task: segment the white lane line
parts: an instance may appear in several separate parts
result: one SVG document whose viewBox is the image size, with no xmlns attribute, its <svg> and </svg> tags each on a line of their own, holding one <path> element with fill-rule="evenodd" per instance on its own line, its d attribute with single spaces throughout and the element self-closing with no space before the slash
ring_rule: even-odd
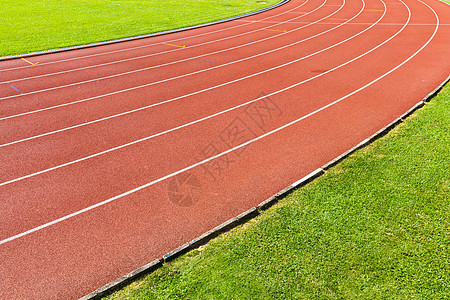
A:
<svg viewBox="0 0 450 300">
<path fill-rule="evenodd" d="M 427 23 L 410 23 L 409 26 L 435 26 L 435 24 Z M 398 23 L 379 23 L 378 26 L 383 26 L 381 25 L 390 26 L 401 26 L 404 24 Z M 360 22 L 351 22 L 353 23 L 349 23 L 349 25 L 369 25 L 372 23 Z M 321 22 L 321 25 L 328 25 L 341 24 L 340 22 Z M 310 22 L 294 21 L 290 21 L 287 23 L 300 24 L 307 24 Z M 276 23 L 278 22 L 272 21 L 261 21 L 264 23 Z M 445 24 L 441 23 L 440 26 L 449 26 L 450 24 Z"/>
<path fill-rule="evenodd" d="M 274 52 L 300 43 L 306 41 L 340 27 L 341 26 L 337 26 L 323 32 L 307 38 L 282 47 L 281 47 L 241 59 L 233 61 L 223 64 L 193 72 L 169 78 L 155 82 L 134 87 L 88 98 L 82 99 L 75 101 L 44 108 L 26 112 L 8 116 L 4 117 L 0 117 L 0 121 L 18 117 L 32 114 L 50 110 L 80 103 L 109 96 L 130 91 L 162 83 L 181 78 L 193 75 L 223 67 L 251 59 Z M 313 22 L 308 25 L 312 25 L 326 18 L 326 17 Z M 301 29 L 307 26 L 304 26 L 297 29 L 289 31 L 292 32 Z M 343 8 L 343 5 L 339 10 L 329 15 L 333 15 Z M 96 79 L 91 81 L 96 81 L 100 79 Z M 37 92 L 27 93 L 30 94 Z M 345 24 L 345 22 L 339 25 Z M 345 0 L 343 4 L 345 4 Z M 112 77 L 116 75 L 110 76 Z"/>
<path fill-rule="evenodd" d="M 69 61 L 94 57 L 104 55 L 116 53 L 138 49 L 154 46 L 160 45 L 162 43 L 156 43 L 152 44 L 133 47 L 112 51 L 89 55 L 60 60 L 56 61 L 52 61 L 44 63 L 39 64 L 39 68 L 41 66 Z M 249 24 L 241 24 L 241 25 L 229 27 L 222 29 L 208 32 L 200 34 L 172 40 L 165 41 L 169 43 L 174 42 L 181 40 L 185 40 L 211 34 L 248 25 Z M 282 13 L 272 16 L 267 17 L 257 21 L 255 23 L 272 18 L 277 17 L 291 11 L 299 8 L 306 4 L 310 0 L 308 0 L 296 7 Z M 0 72 L 21 69 L 25 68 L 29 68 L 29 66 L 20 66 L 22 67 L 17 67 L 0 70 Z M 179 50 L 181 49 L 174 49 L 174 50 L 158 52 L 157 54 L 163 54 Z"/>
<path fill-rule="evenodd" d="M 329 47 L 304 57 L 279 66 L 262 71 L 224 83 L 188 94 L 156 103 L 143 107 L 110 116 L 79 124 L 67 127 L 53 131 L 18 140 L 6 143 L 0 145 L 0 148 L 27 141 L 50 135 L 93 124 L 114 118 L 126 115 L 175 101 L 208 91 L 250 78 L 280 68 L 324 51 L 330 48 Z M 153 85 L 160 82 L 155 82 L 145 85 L 131 88 L 117 92 L 115 92 L 104 95 L 97 96 L 85 99 L 44 109 L 1 118 L 0 121 L 12 118 L 31 114 L 43 111 L 67 106 L 100 98 L 111 95 L 113 95 L 132 90 Z M 256 57 L 288 47 L 294 44 L 297 44 L 328 32 L 346 24 L 342 22 L 342 24 L 326 31 L 296 42 L 290 45 L 283 46 L 283 47 L 268 51 L 264 53 L 240 60 L 245 60 Z M 198 73 L 227 65 L 225 64 L 195 72 Z M 238 60 L 226 64 L 232 64 L 240 61 Z M 356 18 L 362 11 L 362 9 L 356 16 L 351 19 Z M 188 76 L 188 74 L 179 76 L 180 77 Z M 166 79 L 165 81 L 173 80 L 174 78 L 170 79 Z M 363 0 L 363 7 L 365 5 Z"/>
<path fill-rule="evenodd" d="M 218 116 L 260 100 L 267 96 L 264 96 L 244 103 L 225 110 L 179 126 L 138 140 L 133 141 L 123 145 L 108 149 L 104 151 L 56 166 L 37 172 L 1 183 L 0 182 L 0 187 L 9 184 L 16 182 L 58 169 L 77 163 L 102 155 L 109 153 L 113 151 L 127 147 L 141 142 L 146 141 L 165 134 L 193 125 Z M 361 57 L 366 55 L 382 45 L 378 45 L 377 47 L 355 58 L 328 71 L 307 79 L 287 88 L 268 95 L 268 96 L 273 95 L 313 80 L 342 67 Z M 339 43 L 322 50 L 319 52 L 322 52 L 335 47 L 348 41 L 364 33 L 381 21 L 387 12 L 386 9 L 382 16 L 374 23 L 369 27 L 362 31 L 344 40 Z M 351 19 L 356 18 L 363 11 L 365 4 L 363 0 L 363 6 L 360 12 Z M 305 59 L 307 57 L 304 57 L 297 60 Z M 309 57 L 313 56 L 315 54 L 310 54 Z M 384 6 L 384 2 L 382 1 Z"/>
<path fill-rule="evenodd" d="M 246 43 L 236 46 L 212 52 L 167 63 L 125 72 L 103 77 L 101 77 L 60 86 L 28 92 L 21 95 L 25 96 L 59 89 L 97 81 L 135 73 L 174 64 L 181 62 L 198 59 L 198 58 L 212 55 L 244 47 L 251 46 L 254 44 L 274 38 L 278 37 L 283 34 L 279 34 L 277 35 L 273 35 L 259 40 L 253 41 L 253 44 Z M 151 54 L 129 58 L 101 64 L 94 65 L 62 71 L 18 79 L 13 80 L 9 80 L 6 82 L 16 82 L 64 74 L 77 71 L 106 66 L 119 63 L 146 58 L 179 50 L 180 49 L 175 49 L 164 52 Z M 278 26 L 292 20 L 299 19 L 304 16 L 297 17 L 263 28 L 250 31 L 240 34 L 198 44 L 187 47 L 189 48 L 193 48 L 216 42 L 234 38 L 245 35 L 261 31 L 261 30 Z M 323 4 L 307 14 L 313 13 L 323 7 L 327 0 L 324 0 Z M 0 100 L 4 100 L 13 98 L 17 98 L 15 94 L 11 96 L 1 97 Z M 310 26 L 313 24 L 307 23 L 308 24 L 295 30 L 298 30 Z M 5 82 L 0 82 L 0 84 L 4 84 Z"/>
<path fill-rule="evenodd" d="M 236 63 L 255 58 L 272 52 L 281 50 L 285 48 L 300 43 L 296 42 L 286 46 L 278 48 L 241 59 L 218 65 L 214 67 L 208 68 L 178 76 L 172 77 L 162 80 L 139 86 L 105 94 L 90 98 L 83 99 L 75 101 L 40 109 L 18 114 L 8 116 L 0 118 L 0 121 L 3 120 L 22 116 L 49 110 L 79 103 L 112 95 L 118 93 L 125 92 L 139 88 L 146 87 L 185 77 L 197 74 L 230 65 Z M 243 47 L 248 45 L 248 43 L 241 45 L 198 56 L 159 65 L 117 74 L 85 81 L 65 85 L 27 93 L 23 93 L 19 95 L 14 95 L 0 98 L 0 100 L 4 100 L 17 97 L 18 96 L 24 96 L 70 87 L 91 82 L 95 82 L 121 76 L 157 68 L 203 57 Z M 277 37 L 284 34 L 292 33 L 296 31 L 313 25 L 327 18 L 323 18 L 314 22 L 290 31 L 253 42 L 252 45 L 257 43 Z M 343 8 L 345 1 L 339 10 L 331 14 L 329 16 L 336 14 L 341 9 Z M 310 38 L 299 41 L 302 42 L 307 40 Z M 330 31 L 328 30 L 324 32 Z"/>
<path fill-rule="evenodd" d="M 405 64 L 414 57 L 428 45 L 434 37 L 439 27 L 439 17 L 433 9 L 421 0 L 418 0 L 432 10 L 437 20 L 435 31 L 427 42 L 412 55 L 400 64 L 386 73 L 362 87 L 343 97 L 321 108 L 301 117 L 274 130 L 264 134 L 254 139 L 239 145 L 221 153 L 190 166 L 155 180 L 131 190 L 91 206 L 42 225 L 0 241 L 0 245 L 4 244 L 35 232 L 61 222 L 109 203 L 144 189 L 162 181 L 170 178 L 220 157 L 241 148 L 293 125 L 334 105 L 344 100 L 366 88 L 390 74 Z M 411 14 L 408 6 L 401 0 L 400 0 L 407 8 L 409 12 L 408 22 L 409 22 Z"/>
</svg>

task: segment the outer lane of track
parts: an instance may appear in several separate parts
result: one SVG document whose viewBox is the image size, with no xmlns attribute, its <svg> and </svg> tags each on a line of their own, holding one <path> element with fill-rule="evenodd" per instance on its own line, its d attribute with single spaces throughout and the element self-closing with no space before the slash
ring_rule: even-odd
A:
<svg viewBox="0 0 450 300">
<path fill-rule="evenodd" d="M 202 194 L 194 205 L 187 207 L 176 206 L 167 199 L 167 182 L 163 181 L 124 197 L 112 203 L 0 245 L 0 253 L 11 258 L 0 266 L 8 289 L 0 292 L 1 297 L 32 297 L 56 298 L 66 295 L 77 297 L 159 256 L 257 203 L 336 156 L 375 131 L 406 110 L 441 80 L 446 71 L 437 71 L 412 88 L 409 77 L 422 75 L 425 67 L 442 64 L 437 48 L 450 47 L 441 39 L 448 31 L 437 31 L 435 46 L 431 43 L 408 64 L 345 101 L 305 120 L 299 124 L 257 141 L 240 154 L 232 157 L 233 162 L 214 179 L 203 173 L 201 166 L 191 170 L 202 182 Z M 233 122 L 246 125 L 249 131 L 240 143 L 273 130 L 329 104 L 392 70 L 424 44 L 434 31 L 432 26 L 420 27 L 396 25 L 385 28 L 372 28 L 357 38 L 305 60 L 259 76 L 180 102 L 157 107 L 150 111 L 49 137 L 0 148 L 0 158 L 4 164 L 3 181 L 103 150 L 155 132 L 178 126 L 257 97 L 262 90 L 280 107 L 279 114 L 266 119 L 263 127 L 256 126 L 245 109 L 227 113 L 203 123 L 161 136 L 155 139 L 59 170 L 0 187 L 2 223 L 1 240 L 120 194 L 191 165 L 210 143 L 218 143 L 218 136 Z M 137 106 L 169 97 L 179 96 L 203 87 L 212 86 L 288 62 L 340 42 L 369 26 L 365 24 L 361 26 L 345 26 L 313 43 L 314 39 L 304 44 L 260 60 L 259 64 L 241 63 L 235 67 L 227 67 L 217 75 L 199 76 L 156 87 L 130 96 L 76 108 L 76 119 L 108 115 L 129 108 L 126 100 Z M 403 8 L 388 3 L 384 22 L 406 24 L 408 11 L 405 7 L 411 8 L 411 23 L 436 23 L 433 12 L 420 2 L 408 1 Z M 382 13 L 368 12 L 382 7 L 382 1 L 366 1 L 366 12 L 353 21 L 373 24 Z M 45 132 L 48 122 L 66 122 L 67 115 L 53 112 L 40 117 L 34 124 Z M 30 126 L 21 122 L 3 127 L 13 133 L 29 133 Z M 341 11 L 341 18 L 351 19 L 362 7 L 360 3 Z M 297 38 L 313 35 L 331 27 L 318 25 L 304 31 Z M 288 86 L 311 78 L 311 74 L 325 74 L 298 87 L 278 93 L 274 93 Z M 240 52 L 217 58 L 225 61 L 232 61 L 249 54 Z M 326 72 L 373 49 L 377 50 L 331 72 Z M 193 68 L 188 64 L 183 70 L 169 68 L 162 76 L 168 76 Z M 432 6 L 447 18 L 450 13 L 442 5 L 431 2 Z M 273 39 L 282 45 L 290 43 L 287 34 Z M 275 11 L 286 10 L 298 4 L 294 1 Z M 260 46 L 256 51 L 263 52 L 273 45 Z M 220 149 L 212 149 L 221 152 L 227 149 L 222 143 Z M 396 38 L 378 47 L 392 36 Z M 94 279 L 89 274 L 102 274 Z M 188 56 L 196 54 L 178 51 Z M 90 88 L 79 93 L 91 93 Z M 392 79 L 399 85 L 393 88 Z M 31 283 L 24 291 L 25 282 Z M 262 18 L 264 14 L 249 19 Z M 215 159 L 224 163 L 223 157 Z"/>
</svg>

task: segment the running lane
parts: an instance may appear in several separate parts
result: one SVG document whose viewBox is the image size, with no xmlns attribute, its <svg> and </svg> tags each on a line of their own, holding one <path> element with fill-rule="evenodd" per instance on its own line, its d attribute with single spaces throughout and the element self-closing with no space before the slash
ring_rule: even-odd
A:
<svg viewBox="0 0 450 300">
<path fill-rule="evenodd" d="M 447 78 L 450 70 L 448 55 L 450 48 L 450 6 L 438 1 L 401 0 L 292 0 L 281 7 L 250 17 L 184 32 L 104 46 L 26 58 L 35 66 L 19 59 L 0 62 L 0 253 L 1 299 L 76 299 L 148 263 L 229 219 L 257 205 L 272 195 L 342 154 L 402 115 Z"/>
</svg>

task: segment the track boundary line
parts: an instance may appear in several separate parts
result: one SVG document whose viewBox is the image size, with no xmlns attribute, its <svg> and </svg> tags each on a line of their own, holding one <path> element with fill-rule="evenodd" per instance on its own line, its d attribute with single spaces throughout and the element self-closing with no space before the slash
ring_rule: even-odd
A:
<svg viewBox="0 0 450 300">
<path fill-rule="evenodd" d="M 53 53 L 65 52 L 65 51 L 89 48 L 106 45 L 141 39 L 157 36 L 166 35 L 172 33 L 176 33 L 188 30 L 209 26 L 226 22 L 254 15 L 276 8 L 289 2 L 291 0 L 283 0 L 273 5 L 256 11 L 243 14 L 236 16 L 215 21 L 197 25 L 186 27 L 170 30 L 135 36 L 107 41 L 88 44 L 68 47 L 54 49 L 23 54 L 1 57 L 0 56 L 0 61 L 10 60 Z"/>
</svg>

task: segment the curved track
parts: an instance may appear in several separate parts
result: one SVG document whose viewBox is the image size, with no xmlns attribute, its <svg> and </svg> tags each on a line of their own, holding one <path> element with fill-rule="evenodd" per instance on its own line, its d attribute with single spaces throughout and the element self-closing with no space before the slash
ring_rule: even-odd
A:
<svg viewBox="0 0 450 300">
<path fill-rule="evenodd" d="M 404 0 L 294 0 L 276 9 L 241 19 L 183 32 L 103 46 L 0 62 L 0 257 L 1 299 L 46 299 L 77 298 L 155 259 L 255 205 L 340 155 L 396 119 L 421 100 L 449 75 L 450 65 L 450 7 L 438 1 Z"/>
</svg>

